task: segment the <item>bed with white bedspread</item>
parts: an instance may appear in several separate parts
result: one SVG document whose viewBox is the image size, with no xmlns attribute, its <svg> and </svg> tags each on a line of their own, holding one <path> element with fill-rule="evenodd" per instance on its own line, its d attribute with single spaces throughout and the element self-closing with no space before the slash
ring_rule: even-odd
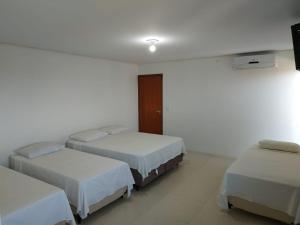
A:
<svg viewBox="0 0 300 225">
<path fill-rule="evenodd" d="M 25 225 L 23 224 L 32 225 L 54 225 L 63 222 L 67 222 L 72 225 L 75 225 L 75 223 L 70 206 L 64 191 L 58 188 L 12 170 L 4 167 L 0 166 L 0 177 L 1 181 L 0 186 L 0 224 L 5 225 Z"/>
<path fill-rule="evenodd" d="M 284 213 L 285 218 L 291 217 L 294 224 L 298 224 L 300 221 L 300 153 L 293 153 L 262 149 L 257 146 L 255 146 L 242 154 L 227 170 L 224 176 L 223 183 L 221 187 L 218 203 L 223 209 L 228 209 L 229 198 L 233 197 L 241 199 L 249 205 L 249 203 L 258 204 L 256 207 L 264 207 L 263 211 L 268 213 L 270 217 L 284 221 L 286 220 L 278 217 L 280 213 Z M 257 213 L 261 215 L 265 215 L 262 211 Z M 273 212 L 269 211 L 271 210 L 276 210 Z M 273 213 L 275 217 L 271 217 Z"/>
<path fill-rule="evenodd" d="M 76 213 L 83 219 L 86 218 L 90 211 L 90 207 L 105 198 L 111 195 L 121 188 L 127 187 L 128 197 L 130 195 L 134 182 L 129 166 L 125 163 L 120 161 L 94 155 L 66 148 L 50 154 L 47 154 L 31 159 L 16 154 L 11 156 L 11 167 L 16 170 L 61 188 L 65 191 L 71 205 L 75 207 L 77 211 Z"/>
<path fill-rule="evenodd" d="M 82 151 L 95 154 L 120 160 L 128 163 L 131 168 L 137 170 L 143 178 L 147 177 L 151 171 L 157 169 L 161 165 L 178 156 L 186 153 L 185 146 L 182 138 L 163 135 L 159 135 L 137 132 L 122 132 L 120 133 L 106 136 L 99 139 L 87 142 L 82 142 L 70 139 L 68 140 L 67 145 L 68 147 Z"/>
</svg>

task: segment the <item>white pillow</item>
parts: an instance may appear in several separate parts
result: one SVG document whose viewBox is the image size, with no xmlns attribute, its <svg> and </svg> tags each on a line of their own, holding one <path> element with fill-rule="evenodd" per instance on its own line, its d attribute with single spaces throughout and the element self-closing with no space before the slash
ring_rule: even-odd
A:
<svg viewBox="0 0 300 225">
<path fill-rule="evenodd" d="M 100 130 L 107 133 L 111 135 L 113 134 L 117 134 L 122 132 L 129 131 L 129 129 L 123 126 L 119 125 L 113 125 L 111 126 L 103 127 L 98 130 Z"/>
<path fill-rule="evenodd" d="M 58 151 L 64 148 L 65 147 L 64 145 L 51 142 L 39 142 L 41 143 L 36 143 L 20 148 L 15 151 L 16 153 L 30 159 L 33 158 Z"/>
<path fill-rule="evenodd" d="M 104 137 L 108 135 L 108 133 L 106 132 L 104 132 L 98 129 L 90 129 L 92 130 L 87 130 L 72 134 L 69 138 L 73 140 L 84 142 L 87 142 L 96 140 Z"/>
<path fill-rule="evenodd" d="M 259 140 L 259 145 L 261 148 L 273 150 L 277 150 L 290 152 L 297 153 L 299 152 L 300 146 L 298 144 L 290 142 L 277 141 L 273 140 L 261 140 L 260 142 Z"/>
</svg>

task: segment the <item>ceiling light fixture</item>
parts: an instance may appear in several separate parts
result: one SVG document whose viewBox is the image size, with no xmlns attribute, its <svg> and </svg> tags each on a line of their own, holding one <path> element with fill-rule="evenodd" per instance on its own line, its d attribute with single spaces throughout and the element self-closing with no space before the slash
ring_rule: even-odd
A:
<svg viewBox="0 0 300 225">
<path fill-rule="evenodd" d="M 148 49 L 149 49 L 150 52 L 154 53 L 155 52 L 157 48 L 156 45 L 159 41 L 160 40 L 154 39 L 147 39 L 149 40 L 145 40 L 150 44 Z"/>
</svg>

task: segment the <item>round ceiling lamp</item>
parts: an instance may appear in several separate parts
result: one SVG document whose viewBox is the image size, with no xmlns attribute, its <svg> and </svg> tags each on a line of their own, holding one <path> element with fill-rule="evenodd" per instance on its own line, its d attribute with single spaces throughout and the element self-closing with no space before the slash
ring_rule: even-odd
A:
<svg viewBox="0 0 300 225">
<path fill-rule="evenodd" d="M 149 43 L 149 48 L 148 48 L 151 53 L 157 52 L 156 51 L 157 49 L 156 44 L 160 41 L 156 39 L 147 39 L 149 40 L 145 40 Z"/>
</svg>

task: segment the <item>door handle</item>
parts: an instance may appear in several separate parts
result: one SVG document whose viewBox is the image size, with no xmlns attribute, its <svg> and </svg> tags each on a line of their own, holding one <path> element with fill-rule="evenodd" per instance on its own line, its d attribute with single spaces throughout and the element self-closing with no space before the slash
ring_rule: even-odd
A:
<svg viewBox="0 0 300 225">
<path fill-rule="evenodd" d="M 156 113 L 161 113 L 161 110 L 156 110 Z"/>
</svg>

